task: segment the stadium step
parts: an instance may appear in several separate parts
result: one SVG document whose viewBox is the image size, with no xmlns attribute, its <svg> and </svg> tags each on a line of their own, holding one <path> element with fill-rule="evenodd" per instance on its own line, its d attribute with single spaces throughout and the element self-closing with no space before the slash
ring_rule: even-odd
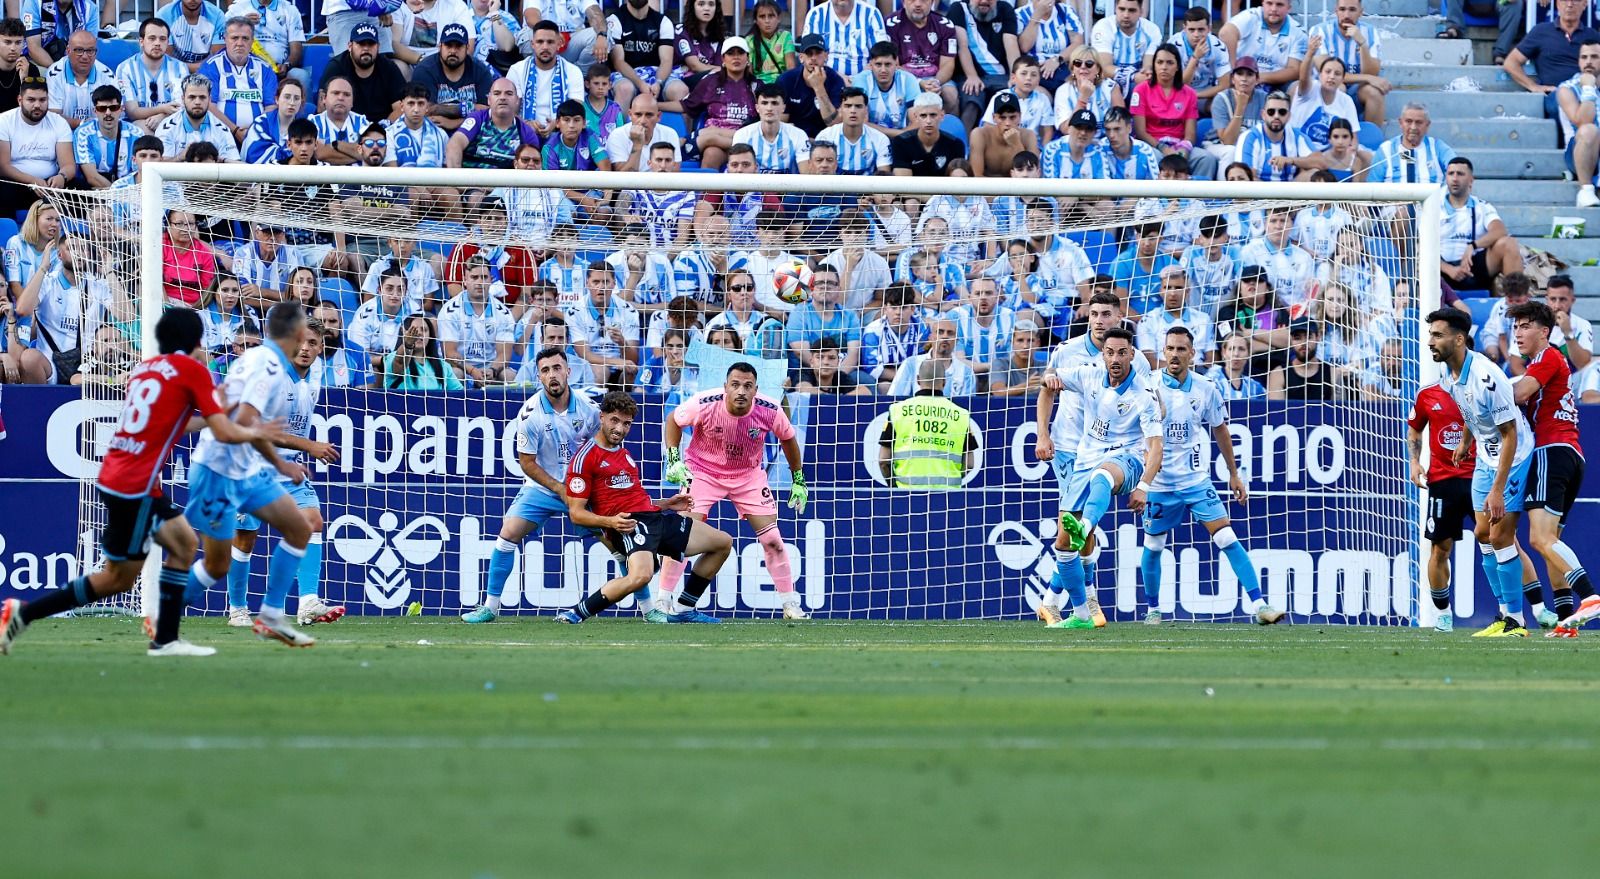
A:
<svg viewBox="0 0 1600 879">
<path fill-rule="evenodd" d="M 1463 77 L 1467 78 L 1485 92 L 1518 92 L 1522 91 L 1501 68 L 1488 65 L 1456 66 L 1439 66 L 1432 64 L 1391 64 L 1386 60 L 1382 68 L 1382 75 L 1391 81 L 1398 90 L 1442 90 L 1451 83 Z"/>
<path fill-rule="evenodd" d="M 1524 203 L 1542 206 L 1556 210 L 1562 205 L 1571 206 L 1576 196 L 1576 184 L 1560 179 L 1542 180 L 1506 180 L 1484 179 L 1480 177 L 1474 184 L 1474 193 L 1501 209 L 1513 204 Z"/>
<path fill-rule="evenodd" d="M 1573 310 L 1575 314 L 1593 322 L 1600 321 L 1600 295 L 1586 297 L 1581 295 L 1576 298 Z"/>
<path fill-rule="evenodd" d="M 1585 261 L 1600 258 L 1600 242 L 1596 242 L 1596 233 L 1590 232 L 1591 237 L 1575 239 L 1525 238 L 1521 239 L 1526 245 L 1549 253 L 1576 268 L 1580 267 L 1594 268 L 1582 265 Z M 1594 289 L 1594 293 L 1600 296 L 1600 289 Z"/>
<path fill-rule="evenodd" d="M 1407 16 L 1375 15 L 1368 11 L 1362 18 L 1378 31 L 1381 39 L 1386 41 L 1394 38 L 1433 39 L 1442 20 L 1437 16 Z M 1322 19 L 1320 9 L 1308 15 L 1313 24 Z"/>
<path fill-rule="evenodd" d="M 1473 161 L 1475 175 L 1480 178 L 1517 179 L 1527 178 L 1538 179 L 1560 179 L 1565 169 L 1563 152 L 1553 148 L 1486 148 L 1472 147 L 1465 150 L 1457 149 Z"/>
<path fill-rule="evenodd" d="M 1582 217 L 1585 221 L 1585 240 L 1592 241 L 1600 237 L 1600 208 L 1579 209 L 1572 206 L 1571 199 L 1556 205 L 1542 205 L 1523 203 L 1495 204 L 1496 208 L 1511 234 L 1527 239 L 1532 243 L 1534 239 L 1543 239 L 1550 234 L 1552 217 Z"/>
<path fill-rule="evenodd" d="M 1457 118 L 1471 119 L 1505 117 L 1543 118 L 1543 96 L 1525 92 L 1448 92 L 1440 90 L 1410 90 L 1396 89 L 1386 96 L 1387 118 L 1397 119 L 1406 102 L 1416 101 L 1428 107 L 1432 119 Z"/>
<path fill-rule="evenodd" d="M 1363 4 L 1364 14 L 1370 16 L 1392 16 L 1421 18 L 1430 16 L 1430 0 L 1366 0 Z M 1328 8 L 1331 13 L 1332 7 L 1331 3 Z"/>
<path fill-rule="evenodd" d="M 1430 37 L 1426 38 L 1399 38 L 1382 41 L 1381 49 L 1384 64 L 1431 64 L 1456 69 L 1469 65 L 1473 54 L 1473 43 L 1466 39 L 1443 40 Z"/>
<path fill-rule="evenodd" d="M 1477 151 L 1485 148 L 1552 149 L 1557 147 L 1557 126 L 1554 121 L 1541 119 L 1494 119 L 1434 118 L 1429 134 L 1444 140 L 1460 153 L 1465 153 L 1476 162 Z M 1390 121 L 1385 128 L 1385 135 L 1392 138 L 1400 134 L 1398 121 Z"/>
</svg>

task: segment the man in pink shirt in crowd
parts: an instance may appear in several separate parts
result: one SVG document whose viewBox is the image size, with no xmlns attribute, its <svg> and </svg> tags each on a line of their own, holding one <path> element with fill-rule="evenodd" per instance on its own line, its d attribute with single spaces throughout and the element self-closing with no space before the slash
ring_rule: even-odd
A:
<svg viewBox="0 0 1600 879">
<path fill-rule="evenodd" d="M 663 440 L 666 450 L 666 482 L 687 485 L 692 502 L 691 517 L 702 522 L 717 502 L 728 498 L 753 529 L 764 550 L 768 572 L 781 599 L 784 619 L 807 619 L 794 585 L 789 558 L 777 521 L 777 509 L 763 465 L 766 437 L 776 435 L 791 469 L 792 483 L 788 506 L 803 514 L 809 497 L 802 471 L 802 456 L 795 429 L 777 401 L 758 392 L 756 368 L 742 360 L 730 366 L 722 389 L 703 392 L 681 403 L 665 422 Z M 685 568 L 682 560 L 662 559 L 661 602 L 670 602 Z M 684 428 L 694 428 L 686 454 L 679 452 Z"/>
</svg>

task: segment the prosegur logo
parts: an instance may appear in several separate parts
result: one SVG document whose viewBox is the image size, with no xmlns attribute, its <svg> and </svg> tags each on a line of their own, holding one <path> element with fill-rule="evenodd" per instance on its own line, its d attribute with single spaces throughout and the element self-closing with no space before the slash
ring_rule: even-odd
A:
<svg viewBox="0 0 1600 879">
<path fill-rule="evenodd" d="M 404 529 L 395 534 L 401 520 L 393 512 L 383 512 L 375 529 L 364 518 L 348 513 L 333 521 L 328 532 L 328 543 L 343 560 L 354 565 L 366 566 L 365 591 L 367 600 L 380 609 L 392 609 L 404 606 L 411 597 L 412 583 L 407 564 L 417 567 L 426 566 L 439 558 L 450 535 L 443 520 L 431 515 L 424 515 L 411 520 Z"/>
</svg>

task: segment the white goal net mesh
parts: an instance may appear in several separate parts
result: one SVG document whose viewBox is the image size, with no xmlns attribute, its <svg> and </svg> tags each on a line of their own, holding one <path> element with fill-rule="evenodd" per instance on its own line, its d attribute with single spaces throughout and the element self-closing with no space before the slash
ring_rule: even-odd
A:
<svg viewBox="0 0 1600 879">
<path fill-rule="evenodd" d="M 684 191 L 617 190 L 598 172 L 585 190 L 505 184 L 485 171 L 481 189 L 366 181 L 352 168 L 343 183 L 167 183 L 161 252 L 140 248 L 138 193 L 53 193 L 84 274 L 102 279 L 137 312 L 150 296 L 203 312 L 219 384 L 234 357 L 259 341 L 263 307 L 284 297 L 302 301 L 322 322 L 326 345 L 311 436 L 337 446 L 340 460 L 311 468 L 322 514 L 320 596 L 360 614 L 461 613 L 481 602 L 500 522 L 523 482 L 514 446 L 519 409 L 539 389 L 533 355 L 553 343 L 567 350 L 576 390 L 630 389 L 641 405 L 629 446 L 652 490 L 663 495 L 661 425 L 679 399 L 720 385 L 731 361 L 759 362 L 763 391 L 781 399 L 800 436 L 811 503 L 802 515 L 788 508 L 790 467 L 770 443 L 767 472 L 804 609 L 823 618 L 1001 618 L 1031 616 L 1051 576 L 1060 491 L 1050 462 L 1038 457 L 1037 402 L 1053 350 L 1091 330 L 1092 297 L 1106 293 L 1157 373 L 1168 327 L 1185 325 L 1195 337 L 1194 381 L 1216 383 L 1249 500 L 1231 499 L 1226 466 L 1214 444 L 1195 443 L 1260 576 L 1264 600 L 1300 621 L 1408 624 L 1417 612 L 1419 497 L 1407 479 L 1404 417 L 1421 373 L 1415 205 L 1400 202 L 1284 200 L 1263 184 L 1256 199 L 1173 199 L 1166 181 L 1150 181 L 1139 197 L 1039 197 L 1039 180 L 1013 180 L 1009 195 L 977 195 L 959 178 L 917 199 L 879 192 L 871 178 L 850 194 L 720 191 L 730 178 L 695 174 Z M 914 388 L 914 357 L 944 364 L 947 395 L 971 412 L 973 453 L 955 490 L 906 490 L 884 475 L 878 450 L 891 405 Z M 524 542 L 501 599 L 509 615 L 570 607 L 614 574 L 610 554 L 560 515 Z M 1168 538 L 1155 606 L 1173 619 L 1244 620 L 1239 581 L 1197 522 L 1184 518 Z M 1141 522 L 1119 497 L 1104 520 L 1090 586 L 1112 618 L 1134 619 L 1152 605 L 1141 578 Z M 709 515 L 737 541 L 704 605 L 719 616 L 771 616 L 783 603 L 752 530 L 726 501 Z M 115 407 L 139 337 L 137 320 L 89 340 L 84 398 Z M 812 300 L 796 307 L 776 296 L 773 272 L 797 262 L 813 270 Z M 264 531 L 250 555 L 249 604 L 259 604 L 273 534 Z M 102 518 L 87 481 L 81 515 L 87 553 Z M 183 502 L 189 447 L 179 446 L 169 489 Z M 162 290 L 144 289 L 140 267 L 159 260 Z M 227 603 L 221 583 L 197 610 L 220 613 Z"/>
</svg>

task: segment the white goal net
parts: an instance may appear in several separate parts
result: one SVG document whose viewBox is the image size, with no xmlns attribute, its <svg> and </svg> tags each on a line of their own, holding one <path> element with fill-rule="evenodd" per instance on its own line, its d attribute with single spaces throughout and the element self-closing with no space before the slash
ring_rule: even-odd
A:
<svg viewBox="0 0 1600 879">
<path fill-rule="evenodd" d="M 707 612 L 730 617 L 773 616 L 791 587 L 811 615 L 829 619 L 1030 618 L 1052 576 L 1060 490 L 1050 461 L 1040 459 L 1037 402 L 1056 347 L 1122 324 L 1159 375 L 1170 326 L 1190 329 L 1197 358 L 1192 380 L 1217 387 L 1248 501 L 1232 499 L 1227 466 L 1217 446 L 1173 436 L 1206 466 L 1258 574 L 1264 599 L 1297 621 L 1412 624 L 1418 612 L 1420 498 L 1407 479 L 1404 414 L 1427 368 L 1419 317 L 1438 303 L 1436 227 L 1424 188 L 1353 185 L 508 171 L 164 164 L 145 167 L 144 194 L 55 193 L 85 273 L 111 281 L 149 325 L 164 306 L 201 309 L 217 373 L 259 338 L 262 307 L 285 296 L 310 305 L 329 346 L 316 370 L 322 388 L 311 436 L 336 446 L 340 460 L 311 468 L 322 514 L 320 596 L 357 614 L 461 614 L 483 601 L 501 520 L 523 483 L 514 445 L 519 410 L 539 388 L 534 354 L 553 344 L 567 352 L 578 392 L 628 388 L 641 405 L 628 446 L 654 493 L 663 494 L 662 424 L 679 399 L 720 385 L 732 361 L 758 363 L 763 391 L 781 400 L 800 437 L 811 505 L 801 514 L 786 507 L 792 473 L 773 443 L 766 462 L 794 582 L 774 584 L 761 543 L 726 501 L 709 518 L 735 537 L 735 551 L 704 600 Z M 1174 619 L 1245 620 L 1241 583 L 1198 522 L 1180 518 L 1163 551 L 1159 587 L 1147 594 L 1140 521 L 1119 497 L 1102 522 L 1089 587 L 1112 619 L 1133 620 L 1153 606 Z M 879 462 L 891 405 L 911 393 L 920 360 L 942 364 L 948 396 L 971 413 L 971 446 L 954 489 L 909 489 Z M 545 613 L 571 606 L 614 574 L 610 553 L 560 515 L 523 543 L 501 597 L 507 615 Z M 85 397 L 114 407 L 142 334 L 125 329 L 87 352 L 104 376 L 85 385 Z M 776 295 L 774 273 L 797 263 L 814 273 L 810 301 L 794 306 Z M 259 604 L 273 534 L 264 531 L 247 560 L 249 605 Z M 169 489 L 183 502 L 189 451 L 179 446 Z M 81 512 L 86 534 L 102 520 L 87 488 Z M 228 604 L 220 583 L 197 610 L 218 613 Z M 1096 312 L 1095 297 L 1116 304 L 1112 320 Z"/>
</svg>

